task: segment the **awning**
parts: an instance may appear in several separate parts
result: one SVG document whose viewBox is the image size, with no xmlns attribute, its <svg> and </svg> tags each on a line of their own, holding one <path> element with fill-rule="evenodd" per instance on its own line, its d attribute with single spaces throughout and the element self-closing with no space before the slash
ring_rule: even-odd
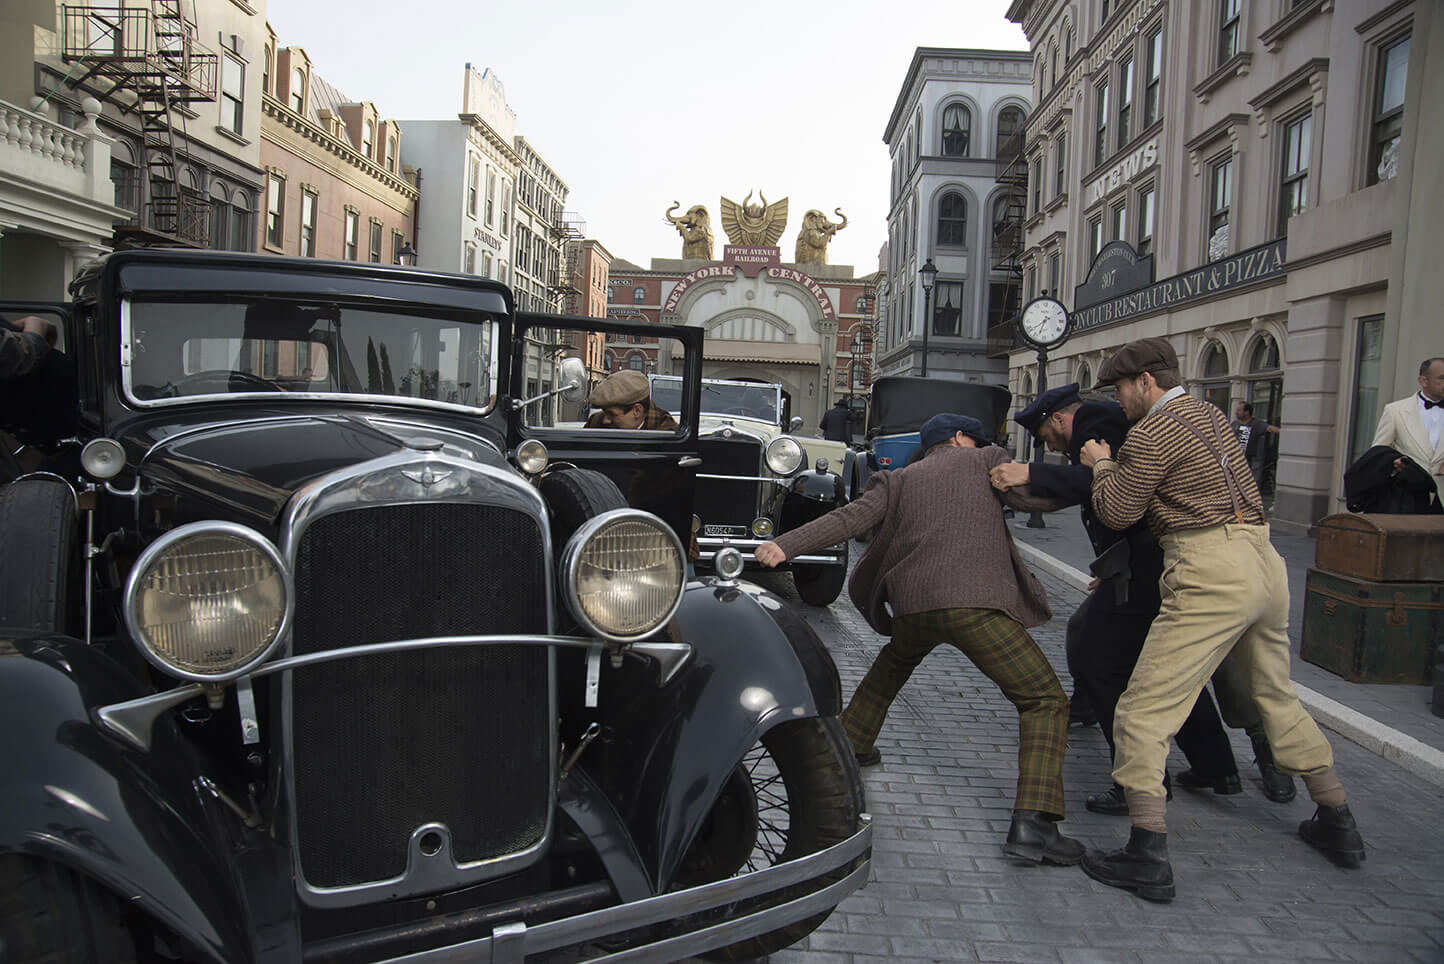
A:
<svg viewBox="0 0 1444 964">
<path fill-rule="evenodd" d="M 821 365 L 821 346 L 814 344 L 741 340 L 707 340 L 703 343 L 703 360 L 714 361 L 728 361 L 799 365 L 815 367 Z"/>
</svg>

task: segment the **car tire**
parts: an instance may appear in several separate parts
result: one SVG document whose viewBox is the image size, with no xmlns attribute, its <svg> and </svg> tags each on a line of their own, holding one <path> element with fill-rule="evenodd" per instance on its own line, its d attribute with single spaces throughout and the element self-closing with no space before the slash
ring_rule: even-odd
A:
<svg viewBox="0 0 1444 964">
<path fill-rule="evenodd" d="M 848 543 L 844 541 L 840 565 L 794 565 L 792 569 L 794 582 L 798 592 L 804 602 L 818 607 L 828 606 L 838 598 L 846 581 L 850 548 Z"/>
<path fill-rule="evenodd" d="M 567 468 L 548 473 L 541 479 L 539 488 L 550 510 L 553 553 L 559 555 L 570 538 L 583 523 L 607 511 L 626 507 L 628 503 L 618 487 L 610 478 L 595 470 L 575 468 Z"/>
<path fill-rule="evenodd" d="M 76 592 L 79 588 L 75 495 L 68 485 L 54 478 L 39 476 L 19 479 L 0 490 L 0 529 L 6 545 L 0 557 L 0 628 L 66 632 L 72 628 Z"/>
<path fill-rule="evenodd" d="M 866 806 L 853 752 L 840 723 L 834 716 L 785 721 L 764 734 L 759 744 L 745 756 L 738 769 L 746 778 L 744 782 L 735 775 L 728 781 L 684 860 L 677 884 L 687 887 L 803 857 L 843 841 L 857 831 L 859 818 Z M 762 957 L 801 941 L 829 916 L 830 910 L 770 932 L 699 955 L 707 960 L 734 962 Z M 813 881 L 762 899 L 761 904 L 744 903 L 728 910 L 731 917 L 799 897 L 848 875 L 850 866 Z M 755 827 L 756 844 L 739 858 L 735 836 L 748 833 Z M 719 854 L 699 854 L 698 847 L 722 848 Z M 750 799 L 734 799 L 740 792 L 752 795 Z M 779 783 L 786 797 L 780 800 L 777 792 Z"/>
<path fill-rule="evenodd" d="M 0 855 L 0 946 L 4 960 L 48 964 L 83 962 L 90 964 L 133 964 L 137 959 L 137 950 L 120 901 L 92 881 L 59 864 L 16 853 Z"/>
</svg>

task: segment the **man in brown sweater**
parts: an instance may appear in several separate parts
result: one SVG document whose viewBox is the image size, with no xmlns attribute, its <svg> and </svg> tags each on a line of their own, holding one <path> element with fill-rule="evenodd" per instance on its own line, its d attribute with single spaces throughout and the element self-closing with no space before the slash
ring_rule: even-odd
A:
<svg viewBox="0 0 1444 964">
<path fill-rule="evenodd" d="M 757 548 L 755 558 L 766 567 L 877 528 L 876 536 L 849 581 L 850 595 L 876 630 L 893 637 L 880 652 L 841 718 L 861 765 L 881 759 L 874 745 L 890 704 L 922 659 L 941 642 L 954 645 L 999 687 L 1019 711 L 1018 779 L 1011 827 L 1003 849 L 1013 857 L 1070 866 L 1082 859 L 1084 845 L 1060 834 L 1055 823 L 1065 816 L 1062 772 L 1069 704 L 1055 673 L 1026 629 L 1051 618 L 1042 588 L 1018 557 L 989 481 L 989 470 L 1009 458 L 1002 449 L 988 444 L 981 422 L 968 416 L 941 413 L 922 425 L 921 444 L 927 456 L 903 469 L 873 474 L 861 498 Z"/>
<path fill-rule="evenodd" d="M 1182 391 L 1177 354 L 1164 337 L 1128 343 L 1101 367 L 1096 387 L 1115 386 L 1118 403 L 1135 423 L 1115 457 L 1107 444 L 1090 439 L 1079 455 L 1094 470 L 1091 505 L 1104 524 L 1120 530 L 1144 517 L 1164 548 L 1161 606 L 1115 714 L 1115 781 L 1124 788 L 1133 828 L 1126 846 L 1108 853 L 1090 851 L 1082 865 L 1090 877 L 1154 900 L 1171 900 L 1175 891 L 1166 848 L 1165 802 L 1161 782 L 1170 740 L 1190 711 L 1203 685 L 1230 653 L 1259 710 L 1278 768 L 1302 777 L 1318 811 L 1299 826 L 1299 835 L 1343 866 L 1358 866 L 1365 849 L 1333 765 L 1331 747 L 1298 699 L 1290 680 L 1287 629 L 1289 594 L 1284 562 L 1271 544 L 1261 497 L 1242 450 L 1221 410 Z"/>
</svg>

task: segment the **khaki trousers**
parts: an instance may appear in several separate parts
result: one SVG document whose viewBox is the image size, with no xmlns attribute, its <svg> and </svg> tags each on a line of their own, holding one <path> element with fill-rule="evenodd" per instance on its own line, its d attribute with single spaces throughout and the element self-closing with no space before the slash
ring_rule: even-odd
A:
<svg viewBox="0 0 1444 964">
<path fill-rule="evenodd" d="M 1331 747 L 1300 702 L 1290 680 L 1290 650 L 1287 635 L 1289 596 L 1284 562 L 1269 541 L 1269 527 L 1230 524 L 1168 534 L 1160 540 L 1165 556 L 1161 580 L 1162 604 L 1116 711 L 1114 729 L 1116 748 L 1114 779 L 1130 794 L 1163 795 L 1162 779 L 1170 740 L 1188 715 L 1200 690 L 1231 650 L 1236 669 L 1256 703 L 1279 769 L 1296 775 L 1318 773 L 1332 766 Z"/>
</svg>

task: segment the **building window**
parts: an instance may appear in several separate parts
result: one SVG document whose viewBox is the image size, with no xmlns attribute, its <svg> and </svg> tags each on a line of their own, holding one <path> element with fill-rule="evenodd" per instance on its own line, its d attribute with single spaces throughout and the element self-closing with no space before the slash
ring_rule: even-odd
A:
<svg viewBox="0 0 1444 964">
<path fill-rule="evenodd" d="M 1020 289 L 1016 281 L 995 281 L 989 283 L 988 323 L 990 328 L 1008 321 L 1016 314 L 1020 306 Z"/>
<path fill-rule="evenodd" d="M 373 159 L 373 151 L 375 128 L 374 122 L 368 118 L 363 122 L 361 145 L 361 153 L 369 160 Z"/>
<path fill-rule="evenodd" d="M 303 69 L 297 68 L 292 72 L 290 96 L 290 105 L 292 110 L 297 113 L 303 113 L 305 102 L 305 96 L 306 77 Z"/>
<path fill-rule="evenodd" d="M 1117 121 L 1117 148 L 1122 149 L 1128 142 L 1131 136 L 1131 113 L 1134 79 L 1134 59 L 1130 56 L 1120 61 Z"/>
<path fill-rule="evenodd" d="M 1219 36 L 1217 64 L 1221 65 L 1229 60 L 1239 52 L 1240 21 L 1240 0 L 1219 0 Z"/>
<path fill-rule="evenodd" d="M 645 371 L 645 356 L 640 353 L 631 353 L 628 358 L 628 368 L 633 371 L 641 372 Z"/>
<path fill-rule="evenodd" d="M 1065 65 L 1072 60 L 1074 32 L 1070 26 L 1065 32 L 1064 49 L 1064 61 Z"/>
<path fill-rule="evenodd" d="M 1306 207 L 1311 134 L 1311 114 L 1306 114 L 1283 125 L 1280 182 L 1280 203 L 1277 228 L 1278 236 L 1286 235 L 1288 219 L 1304 211 Z"/>
<path fill-rule="evenodd" d="M 387 142 L 385 162 L 386 169 L 390 172 L 395 173 L 396 169 L 396 154 L 397 142 L 395 136 L 387 138 Z"/>
<path fill-rule="evenodd" d="M 229 53 L 222 56 L 221 113 L 221 123 L 224 128 L 238 135 L 243 134 L 244 102 L 244 64 Z"/>
<path fill-rule="evenodd" d="M 1006 149 L 1010 147 L 1009 142 L 1022 130 L 1024 119 L 1023 111 L 1019 108 L 1010 106 L 1002 110 L 999 114 L 995 148 L 995 157 L 1005 157 Z"/>
<path fill-rule="evenodd" d="M 633 287 L 633 304 L 643 304 L 646 300 L 646 295 L 645 288 L 639 286 Z"/>
<path fill-rule="evenodd" d="M 268 177 L 267 192 L 267 212 L 266 245 L 278 248 L 283 246 L 284 190 L 284 180 L 271 173 Z"/>
<path fill-rule="evenodd" d="M 963 293 L 963 282 L 938 282 L 934 291 L 932 328 L 932 335 L 955 337 L 960 335 L 960 324 Z"/>
<path fill-rule="evenodd" d="M 1108 112 L 1108 84 L 1106 80 L 1096 86 L 1095 149 L 1094 163 L 1095 167 L 1100 166 L 1108 155 L 1107 142 Z"/>
<path fill-rule="evenodd" d="M 1126 227 L 1127 210 L 1126 201 L 1117 205 L 1111 209 L 1111 240 L 1127 240 Z"/>
<path fill-rule="evenodd" d="M 273 94 L 271 82 L 274 53 L 273 47 L 269 43 L 264 46 L 262 86 L 264 94 Z"/>
<path fill-rule="evenodd" d="M 489 251 L 481 251 L 481 274 L 486 277 L 492 277 L 493 257 Z"/>
<path fill-rule="evenodd" d="M 463 256 L 463 272 L 469 274 L 476 274 L 476 256 L 477 250 L 476 245 L 470 242 L 465 242 Z"/>
<path fill-rule="evenodd" d="M 495 224 L 496 172 L 488 166 L 486 173 L 484 209 L 484 220 L 487 225 L 491 226 Z"/>
<path fill-rule="evenodd" d="M 343 255 L 346 260 L 357 260 L 358 251 L 359 213 L 353 210 L 349 210 L 345 212 L 344 229 L 344 250 Z"/>
<path fill-rule="evenodd" d="M 1027 300 L 1031 302 L 1035 298 L 1037 293 L 1036 282 L 1036 273 L 1034 268 L 1030 266 L 1025 271 L 1025 287 Z"/>
<path fill-rule="evenodd" d="M 134 150 L 126 140 L 116 140 L 112 147 L 110 166 L 110 178 L 113 183 L 114 205 L 134 213 L 140 211 L 140 180 Z"/>
<path fill-rule="evenodd" d="M 246 191 L 237 189 L 232 196 L 230 214 L 230 229 L 227 241 L 229 250 L 254 250 L 253 236 L 249 233 L 253 214 L 251 197 Z"/>
<path fill-rule="evenodd" d="M 609 286 L 608 287 L 606 292 L 607 294 L 607 302 L 610 304 L 615 302 L 615 289 Z"/>
<path fill-rule="evenodd" d="M 1060 287 L 1061 259 L 1059 253 L 1055 251 L 1049 255 L 1048 262 L 1049 273 L 1048 274 L 1049 282 L 1048 291 L 1053 297 L 1057 298 Z"/>
<path fill-rule="evenodd" d="M 261 364 L 261 376 L 267 378 L 275 378 L 279 372 L 279 342 L 274 338 L 268 338 L 262 341 Z"/>
<path fill-rule="evenodd" d="M 1140 257 L 1150 255 L 1153 250 L 1153 244 L 1155 189 L 1150 185 L 1140 190 L 1138 197 L 1138 224 L 1136 249 Z"/>
<path fill-rule="evenodd" d="M 404 245 L 404 238 L 401 232 L 392 230 L 392 264 L 400 264 L 400 258 L 401 250 Z"/>
<path fill-rule="evenodd" d="M 503 182 L 502 187 L 499 230 L 502 237 L 509 237 L 510 212 L 512 197 L 512 188 L 510 182 Z"/>
<path fill-rule="evenodd" d="M 1360 318 L 1355 355 L 1353 377 L 1354 394 L 1350 441 L 1350 462 L 1356 461 L 1371 445 L 1379 412 L 1380 377 L 1384 318 L 1380 316 Z"/>
<path fill-rule="evenodd" d="M 938 209 L 936 241 L 939 246 L 966 247 L 967 215 L 967 204 L 962 195 L 956 192 L 947 192 L 940 200 Z"/>
<path fill-rule="evenodd" d="M 1411 36 L 1405 36 L 1379 51 L 1373 103 L 1371 137 L 1367 176 L 1367 183 L 1372 184 L 1395 177 L 1397 173 L 1399 143 L 1402 131 L 1406 79 Z"/>
<path fill-rule="evenodd" d="M 1032 213 L 1036 215 L 1042 208 L 1043 161 L 1041 154 L 1033 163 L 1031 179 L 1032 185 Z"/>
<path fill-rule="evenodd" d="M 1085 361 L 1080 364 L 1076 380 L 1080 387 L 1085 391 L 1091 389 L 1093 381 L 1091 366 Z"/>
<path fill-rule="evenodd" d="M 226 186 L 218 180 L 213 178 L 210 187 L 210 216 L 211 222 L 210 247 L 215 250 L 227 250 L 229 239 L 229 207 L 228 192 Z"/>
<path fill-rule="evenodd" d="M 1203 400 L 1212 403 L 1231 418 L 1230 403 L 1229 361 L 1226 350 L 1218 341 L 1211 341 L 1205 346 L 1200 384 Z"/>
<path fill-rule="evenodd" d="M 1110 13 L 1111 5 L 1110 0 L 1101 0 L 1101 15 L 1100 22 L 1106 22 Z"/>
<path fill-rule="evenodd" d="M 303 189 L 301 199 L 300 236 L 299 255 L 307 257 L 314 257 L 316 253 L 315 244 L 316 221 L 317 215 L 317 196 L 314 192 Z"/>
<path fill-rule="evenodd" d="M 1229 222 L 1232 176 L 1232 159 L 1231 154 L 1212 164 L 1209 169 L 1208 242 L 1207 261 L 1214 261 L 1228 254 L 1230 238 Z"/>
<path fill-rule="evenodd" d="M 941 154 L 946 157 L 969 157 L 971 117 L 969 110 L 961 104 L 953 104 L 944 109 Z"/>
<path fill-rule="evenodd" d="M 1067 145 L 1067 133 L 1061 130 L 1057 136 L 1055 167 L 1055 185 L 1054 198 L 1064 195 L 1066 181 Z"/>
<path fill-rule="evenodd" d="M 1101 250 L 1103 243 L 1103 228 L 1101 215 L 1088 220 L 1088 255 L 1090 263 L 1095 259 Z"/>
<path fill-rule="evenodd" d="M 1158 119 L 1160 108 L 1161 66 L 1162 54 L 1162 37 L 1163 29 L 1160 24 L 1148 37 L 1145 65 L 1145 74 L 1143 127 L 1148 127 Z"/>
<path fill-rule="evenodd" d="M 473 217 L 478 214 L 479 192 L 479 160 L 474 156 L 469 158 L 467 196 L 467 210 Z"/>
<path fill-rule="evenodd" d="M 381 221 L 371 219 L 369 223 L 369 235 L 368 256 L 371 263 L 381 263 L 383 231 Z"/>
</svg>

